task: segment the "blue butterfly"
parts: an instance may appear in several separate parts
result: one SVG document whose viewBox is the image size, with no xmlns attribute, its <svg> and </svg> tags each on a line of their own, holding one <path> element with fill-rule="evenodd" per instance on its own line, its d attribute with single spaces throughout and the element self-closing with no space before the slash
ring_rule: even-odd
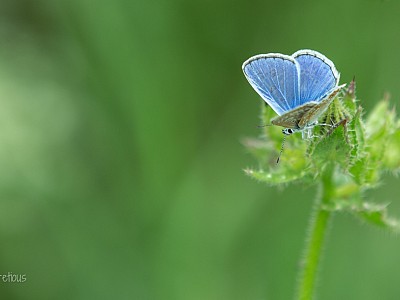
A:
<svg viewBox="0 0 400 300">
<path fill-rule="evenodd" d="M 254 89 L 262 98 L 279 116 L 272 119 L 271 124 L 285 127 L 282 131 L 285 135 L 289 135 L 295 132 L 302 132 L 303 138 L 308 138 L 312 136 L 311 129 L 318 124 L 318 119 L 325 111 L 329 106 L 337 94 L 345 85 L 338 86 L 340 77 L 339 73 L 336 69 L 332 61 L 317 51 L 309 50 L 299 50 L 290 56 L 277 53 L 264 54 L 253 56 L 244 62 L 242 68 L 247 79 Z"/>
</svg>

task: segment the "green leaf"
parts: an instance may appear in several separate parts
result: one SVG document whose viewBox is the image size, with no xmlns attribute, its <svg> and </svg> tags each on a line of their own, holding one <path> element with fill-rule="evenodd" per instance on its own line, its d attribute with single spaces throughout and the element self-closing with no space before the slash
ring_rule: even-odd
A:
<svg viewBox="0 0 400 300">
<path fill-rule="evenodd" d="M 334 162 L 338 165 L 344 170 L 348 167 L 350 157 L 352 148 L 350 144 L 346 140 L 346 134 L 345 125 L 340 125 L 336 128 L 335 128 L 331 134 L 321 137 L 316 143 L 314 151 L 310 154 L 310 158 L 318 170 L 327 163 Z"/>
<path fill-rule="evenodd" d="M 296 181 L 300 180 L 309 175 L 306 171 L 288 173 L 283 171 L 267 172 L 266 172 L 262 170 L 254 170 L 249 168 L 244 170 L 246 174 L 255 179 L 258 181 L 267 183 L 271 185 L 276 185 L 285 184 Z M 307 182 L 311 182 L 312 178 L 308 178 Z"/>
<path fill-rule="evenodd" d="M 368 203 L 363 203 L 362 207 L 351 211 L 357 216 L 366 222 L 373 225 L 396 232 L 400 232 L 400 223 L 398 220 L 391 218 L 387 216 L 387 205 L 376 204 Z"/>
</svg>

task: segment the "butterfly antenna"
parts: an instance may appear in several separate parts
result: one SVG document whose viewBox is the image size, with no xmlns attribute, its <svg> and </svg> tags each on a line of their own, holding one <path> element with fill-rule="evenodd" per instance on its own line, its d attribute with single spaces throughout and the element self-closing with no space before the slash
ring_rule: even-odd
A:
<svg viewBox="0 0 400 300">
<path fill-rule="evenodd" d="M 280 158 L 283 152 L 285 142 L 286 138 L 286 136 L 284 136 L 283 139 L 281 147 L 280 152 L 277 159 L 276 164 L 278 164 L 280 160 Z"/>
<path fill-rule="evenodd" d="M 265 124 L 263 125 L 258 125 L 257 128 L 264 128 L 262 127 L 272 126 L 272 124 Z"/>
</svg>

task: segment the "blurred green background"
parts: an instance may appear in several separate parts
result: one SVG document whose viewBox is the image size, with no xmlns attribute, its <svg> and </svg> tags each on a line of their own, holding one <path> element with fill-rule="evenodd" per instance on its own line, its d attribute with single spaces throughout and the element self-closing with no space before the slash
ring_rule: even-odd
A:
<svg viewBox="0 0 400 300">
<path fill-rule="evenodd" d="M 260 99 L 241 74 L 241 63 L 252 55 L 271 52 L 290 54 L 304 48 L 318 50 L 334 61 L 344 84 L 356 76 L 359 97 L 367 113 L 387 90 L 394 104 L 399 100 L 400 60 L 400 2 L 387 0 L 325 1 L 230 1 L 26 0 L 0 0 L 0 274 L 26 274 L 26 283 L 0 283 L 1 299 L 279 299 L 292 299 L 308 220 L 316 189 L 293 186 L 280 190 L 257 183 L 244 175 L 243 168 L 257 164 L 240 143 L 240 138 L 258 135 Z M 336 215 L 325 251 L 318 293 L 321 299 L 398 299 L 400 292 L 398 281 L 400 242 L 398 237 L 364 225 L 347 215 Z M 392 214 L 400 216 L 398 181 L 387 174 L 381 187 L 367 195 L 369 200 L 389 202 Z"/>
</svg>

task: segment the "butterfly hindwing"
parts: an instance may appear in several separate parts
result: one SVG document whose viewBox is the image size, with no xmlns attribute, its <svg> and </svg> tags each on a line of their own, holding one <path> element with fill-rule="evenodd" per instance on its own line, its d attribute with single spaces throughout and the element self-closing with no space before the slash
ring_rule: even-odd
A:
<svg viewBox="0 0 400 300">
<path fill-rule="evenodd" d="M 300 92 L 299 90 L 301 104 L 311 101 L 320 101 L 328 96 L 329 94 L 338 84 L 340 76 L 333 63 L 323 55 L 313 50 L 299 50 L 291 56 L 299 63 L 300 69 Z"/>
<path fill-rule="evenodd" d="M 329 95 L 322 100 L 318 102 L 312 107 L 303 115 L 298 123 L 299 128 L 303 128 L 307 127 L 311 124 L 313 124 L 317 122 L 322 113 L 324 113 L 326 109 L 327 109 L 334 99 L 337 94 L 345 85 L 341 85 L 341 86 L 336 87 L 333 91 L 329 93 Z"/>
</svg>

